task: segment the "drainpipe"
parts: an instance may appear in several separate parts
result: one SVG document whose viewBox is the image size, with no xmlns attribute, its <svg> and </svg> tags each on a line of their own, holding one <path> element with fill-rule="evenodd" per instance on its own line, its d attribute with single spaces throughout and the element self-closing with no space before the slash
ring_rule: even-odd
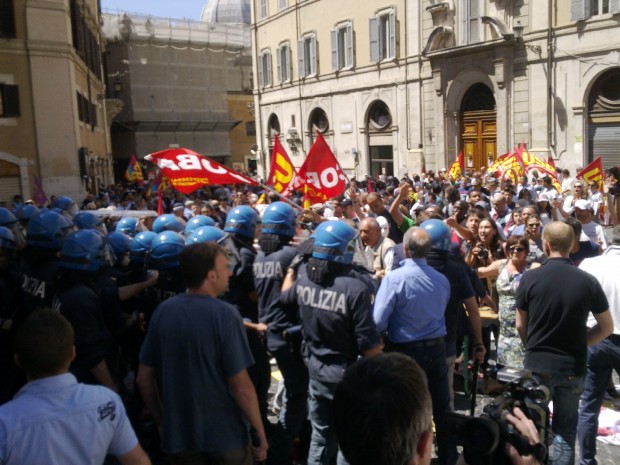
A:
<svg viewBox="0 0 620 465">
<path fill-rule="evenodd" d="M 555 104 L 554 99 L 554 74 L 553 67 L 554 45 L 553 43 L 554 39 L 553 20 L 552 15 L 553 14 L 552 1 L 548 0 L 548 20 L 547 43 L 547 82 L 548 94 L 547 117 L 547 145 L 550 152 L 550 156 L 554 158 L 555 154 L 555 125 L 553 116 Z"/>
</svg>

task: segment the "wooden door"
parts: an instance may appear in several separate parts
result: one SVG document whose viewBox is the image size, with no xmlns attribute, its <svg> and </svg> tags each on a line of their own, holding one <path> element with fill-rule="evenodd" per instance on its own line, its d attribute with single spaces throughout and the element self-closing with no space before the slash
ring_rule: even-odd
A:
<svg viewBox="0 0 620 465">
<path fill-rule="evenodd" d="M 478 171 L 484 167 L 488 167 L 496 158 L 496 140 L 497 138 L 496 111 L 480 111 L 464 112 L 462 122 L 462 144 L 466 169 Z"/>
</svg>

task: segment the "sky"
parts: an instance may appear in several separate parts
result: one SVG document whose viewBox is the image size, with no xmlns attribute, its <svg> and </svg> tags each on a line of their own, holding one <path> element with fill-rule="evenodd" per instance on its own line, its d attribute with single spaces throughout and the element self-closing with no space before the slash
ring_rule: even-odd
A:
<svg viewBox="0 0 620 465">
<path fill-rule="evenodd" d="M 186 19 L 200 20 L 201 12 L 206 0 L 101 0 L 101 6 L 103 13 L 107 10 L 112 13 L 124 11 L 149 15 L 182 19 Z"/>
</svg>

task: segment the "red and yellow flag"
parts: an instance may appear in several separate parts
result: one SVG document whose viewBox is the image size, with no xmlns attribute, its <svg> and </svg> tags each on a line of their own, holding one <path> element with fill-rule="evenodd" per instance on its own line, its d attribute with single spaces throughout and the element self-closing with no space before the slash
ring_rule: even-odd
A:
<svg viewBox="0 0 620 465">
<path fill-rule="evenodd" d="M 494 173 L 499 179 L 507 175 L 512 179 L 513 183 L 517 182 L 516 176 L 521 176 L 523 173 L 523 167 L 521 158 L 518 153 L 510 153 L 510 152 L 497 157 L 491 166 L 487 169 L 487 173 Z"/>
<path fill-rule="evenodd" d="M 144 179 L 141 167 L 135 155 L 131 155 L 130 160 L 128 166 L 124 175 L 125 179 L 130 182 L 134 182 L 143 183 Z"/>
<path fill-rule="evenodd" d="M 602 161 L 601 157 L 598 157 L 577 174 L 576 177 L 578 179 L 582 179 L 588 183 L 592 182 L 596 182 L 600 190 L 603 177 Z"/>
<path fill-rule="evenodd" d="M 276 135 L 271 159 L 270 171 L 266 181 L 266 185 L 273 186 L 274 190 L 280 193 L 285 191 L 297 173 L 287 153 Z"/>
<path fill-rule="evenodd" d="M 317 137 L 315 142 L 309 151 L 307 157 L 291 185 L 294 190 L 303 190 L 305 195 L 304 206 L 324 202 L 329 199 L 340 195 L 345 191 L 347 179 L 337 160 L 321 134 L 317 132 Z"/>
<path fill-rule="evenodd" d="M 464 170 L 464 155 L 462 149 L 457 156 L 456 160 L 453 162 L 448 171 L 448 177 L 456 181 L 460 178 Z"/>
<path fill-rule="evenodd" d="M 535 169 L 550 177 L 553 187 L 559 192 L 561 192 L 561 185 L 559 181 L 557 171 L 549 163 L 534 155 L 528 152 L 523 142 L 517 149 L 516 152 L 521 158 L 525 171 L 528 172 Z"/>
</svg>

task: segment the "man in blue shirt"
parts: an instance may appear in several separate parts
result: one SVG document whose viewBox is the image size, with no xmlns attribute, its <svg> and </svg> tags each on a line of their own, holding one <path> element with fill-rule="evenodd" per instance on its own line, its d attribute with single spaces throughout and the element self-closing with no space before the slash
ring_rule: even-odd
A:
<svg viewBox="0 0 620 465">
<path fill-rule="evenodd" d="M 18 464 L 101 465 L 107 455 L 115 455 L 122 465 L 150 465 L 150 461 L 140 445 L 126 415 L 121 399 L 110 389 L 100 386 L 78 384 L 75 377 L 67 371 L 71 362 L 75 357 L 74 334 L 71 325 L 60 313 L 45 309 L 36 311 L 23 322 L 16 334 L 15 344 L 17 364 L 26 371 L 28 383 L 20 390 L 12 401 L 0 407 L 0 463 L 4 465 Z"/>
<path fill-rule="evenodd" d="M 457 459 L 456 446 L 441 439 L 443 424 L 442 418 L 445 412 L 450 411 L 450 401 L 444 340 L 446 333 L 445 310 L 450 297 L 450 285 L 447 278 L 427 264 L 426 259 L 432 245 L 431 236 L 424 230 L 415 226 L 406 231 L 403 243 L 406 258 L 401 267 L 387 275 L 383 280 L 376 296 L 373 314 L 379 333 L 387 331 L 386 350 L 405 353 L 418 362 L 427 375 L 433 406 L 433 414 L 438 434 L 439 461 L 443 465 L 453 465 Z"/>
</svg>

